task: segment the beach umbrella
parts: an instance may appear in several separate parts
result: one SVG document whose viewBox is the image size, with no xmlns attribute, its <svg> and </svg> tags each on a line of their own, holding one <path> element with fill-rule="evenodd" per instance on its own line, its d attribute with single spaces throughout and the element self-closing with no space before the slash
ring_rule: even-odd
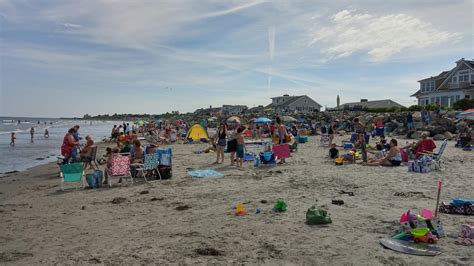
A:
<svg viewBox="0 0 474 266">
<path fill-rule="evenodd" d="M 303 118 L 298 118 L 296 121 L 299 123 L 304 123 L 305 121 L 305 119 Z"/>
<path fill-rule="evenodd" d="M 296 119 L 290 116 L 284 116 L 280 117 L 280 120 L 283 122 L 293 122 L 297 121 Z"/>
<path fill-rule="evenodd" d="M 218 118 L 216 117 L 211 117 L 207 120 L 211 122 L 218 120 Z"/>
<path fill-rule="evenodd" d="M 231 116 L 233 117 L 229 117 L 227 120 L 228 123 L 240 123 L 240 118 L 236 116 Z"/>
<path fill-rule="evenodd" d="M 255 121 L 255 123 L 270 123 L 272 120 L 268 118 L 264 117 L 259 117 L 261 118 L 256 118 Z"/>
<path fill-rule="evenodd" d="M 466 110 L 458 114 L 457 116 L 459 119 L 463 119 L 474 120 L 474 109 L 470 109 Z"/>
</svg>

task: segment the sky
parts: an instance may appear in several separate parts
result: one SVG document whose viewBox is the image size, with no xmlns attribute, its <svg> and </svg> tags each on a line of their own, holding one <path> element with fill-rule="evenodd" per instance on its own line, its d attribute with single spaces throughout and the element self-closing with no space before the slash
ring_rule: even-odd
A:
<svg viewBox="0 0 474 266">
<path fill-rule="evenodd" d="M 408 97 L 419 88 L 417 80 L 436 75 L 442 71 L 452 69 L 459 58 L 474 59 L 474 5 L 472 0 L 325 1 L 309 0 L 284 1 L 242 0 L 89 0 L 0 0 L 0 116 L 65 117 L 120 113 L 148 113 L 157 114 L 172 111 L 189 112 L 199 108 L 227 104 L 243 104 L 250 107 L 269 104 L 271 97 L 287 94 L 294 95 L 308 95 L 323 106 L 336 106 L 336 96 L 340 95 L 341 103 L 356 101 L 365 98 L 370 100 L 391 99 L 407 106 L 415 104 L 415 99 Z"/>
</svg>

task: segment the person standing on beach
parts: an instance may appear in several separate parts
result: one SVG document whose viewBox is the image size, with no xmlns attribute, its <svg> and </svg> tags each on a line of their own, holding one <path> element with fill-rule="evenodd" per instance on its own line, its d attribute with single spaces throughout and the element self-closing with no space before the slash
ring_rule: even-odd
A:
<svg viewBox="0 0 474 266">
<path fill-rule="evenodd" d="M 329 138 L 329 146 L 331 147 L 332 144 L 335 136 L 336 130 L 336 123 L 334 120 L 333 123 L 332 121 L 328 130 Z"/>
<path fill-rule="evenodd" d="M 367 162 L 366 142 L 365 141 L 365 126 L 360 120 L 357 116 L 353 121 L 354 123 L 354 129 L 358 137 L 357 142 L 359 142 L 361 145 L 363 161 L 366 162 Z"/>
<path fill-rule="evenodd" d="M 276 118 L 279 141 L 278 144 L 281 144 L 279 145 L 286 143 L 286 137 L 288 134 L 287 129 L 286 131 L 286 126 L 284 125 L 279 117 Z M 280 160 L 280 164 L 282 164 L 286 163 L 285 158 L 283 158 Z"/>
<path fill-rule="evenodd" d="M 67 164 L 68 163 L 75 160 L 75 159 L 77 155 L 77 149 L 76 147 L 78 143 L 75 139 L 73 135 L 76 131 L 75 128 L 71 128 L 65 136 L 63 140 L 63 143 L 61 147 L 61 155 L 65 157 L 64 158 L 63 163 Z"/>
<path fill-rule="evenodd" d="M 44 133 L 44 137 L 47 138 L 49 138 L 49 132 L 47 128 L 46 128 Z"/>
<path fill-rule="evenodd" d="M 406 121 L 407 129 L 410 130 L 414 129 L 413 116 L 411 113 L 412 112 L 409 112 L 406 118 Z"/>
<path fill-rule="evenodd" d="M 244 131 L 244 127 L 239 127 L 237 130 L 236 140 L 237 144 L 236 152 L 237 156 L 237 167 L 242 167 L 243 163 L 244 155 L 244 153 L 246 149 L 244 139 L 242 132 Z"/>
<path fill-rule="evenodd" d="M 11 140 L 10 144 L 11 146 L 15 146 L 16 136 L 15 137 L 15 132 L 12 132 L 11 135 Z"/>
<path fill-rule="evenodd" d="M 31 138 L 32 143 L 34 139 L 34 135 L 35 131 L 34 127 L 31 127 L 30 132 Z"/>
<path fill-rule="evenodd" d="M 227 128 L 225 124 L 226 123 L 221 123 L 218 131 L 216 135 L 215 139 L 217 139 L 216 148 L 217 149 L 216 154 L 217 156 L 215 164 L 222 164 L 224 161 L 224 150 L 227 143 Z"/>
</svg>

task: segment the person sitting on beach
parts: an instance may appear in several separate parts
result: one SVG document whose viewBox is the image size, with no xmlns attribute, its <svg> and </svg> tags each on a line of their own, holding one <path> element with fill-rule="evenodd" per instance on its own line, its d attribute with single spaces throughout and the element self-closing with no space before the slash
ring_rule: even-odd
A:
<svg viewBox="0 0 474 266">
<path fill-rule="evenodd" d="M 131 157 L 132 163 L 143 163 L 144 155 L 144 150 L 139 140 L 136 140 L 132 149 L 131 150 Z"/>
<path fill-rule="evenodd" d="M 118 147 L 120 151 L 120 153 L 130 153 L 131 149 L 131 145 L 130 142 L 126 141 L 122 144 L 118 143 L 118 144 L 117 148 Z"/>
<path fill-rule="evenodd" d="M 329 155 L 331 159 L 335 159 L 339 155 L 339 151 L 336 147 L 336 145 L 337 144 L 333 143 L 332 142 L 331 147 L 329 150 Z"/>
<path fill-rule="evenodd" d="M 376 149 L 379 151 L 385 150 L 389 150 L 390 149 L 390 145 L 388 144 L 387 143 L 384 135 L 381 135 L 380 137 L 380 141 L 376 143 Z"/>
<path fill-rule="evenodd" d="M 91 163 L 92 158 L 92 154 L 93 150 L 96 146 L 94 143 L 94 142 L 89 136 L 86 144 L 82 149 L 80 153 L 80 158 L 82 162 L 86 162 L 90 165 L 90 169 L 93 169 L 92 162 Z"/>
<path fill-rule="evenodd" d="M 98 164 L 101 165 L 102 165 L 108 161 L 110 156 L 112 153 L 112 148 L 108 147 L 106 149 L 106 154 L 104 155 L 99 159 L 98 160 Z"/>
<path fill-rule="evenodd" d="M 243 163 L 244 153 L 246 149 L 244 139 L 244 137 L 242 133 L 245 130 L 243 129 L 245 128 L 241 127 L 237 129 L 236 142 L 237 140 L 237 147 L 236 151 L 237 157 L 237 165 L 238 167 L 242 167 Z"/>
<path fill-rule="evenodd" d="M 390 144 L 390 149 L 388 153 L 382 158 L 377 160 L 373 160 L 369 161 L 366 165 L 371 166 L 400 166 L 402 161 L 401 152 L 400 154 L 400 149 L 397 147 L 398 143 L 396 139 L 391 139 Z"/>
<path fill-rule="evenodd" d="M 11 140 L 10 145 L 13 146 L 15 145 L 16 137 L 16 136 L 15 132 L 12 132 L 11 135 Z"/>
</svg>

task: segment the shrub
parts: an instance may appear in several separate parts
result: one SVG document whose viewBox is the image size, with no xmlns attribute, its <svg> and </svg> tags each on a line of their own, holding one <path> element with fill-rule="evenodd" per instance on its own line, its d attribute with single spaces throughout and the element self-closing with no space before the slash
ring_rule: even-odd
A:
<svg viewBox="0 0 474 266">
<path fill-rule="evenodd" d="M 454 103 L 453 105 L 453 109 L 456 110 L 466 110 L 472 108 L 474 108 L 474 99 L 465 99 L 467 98 L 460 100 Z"/>
</svg>

